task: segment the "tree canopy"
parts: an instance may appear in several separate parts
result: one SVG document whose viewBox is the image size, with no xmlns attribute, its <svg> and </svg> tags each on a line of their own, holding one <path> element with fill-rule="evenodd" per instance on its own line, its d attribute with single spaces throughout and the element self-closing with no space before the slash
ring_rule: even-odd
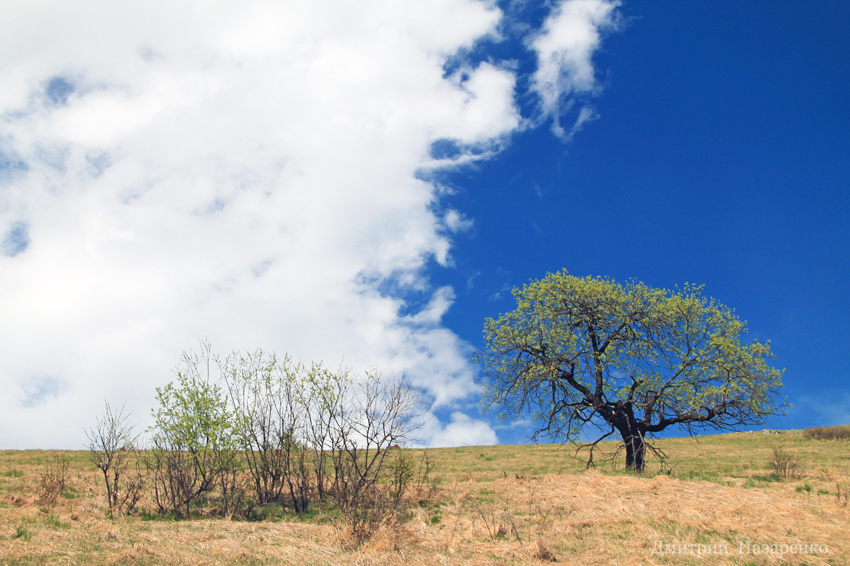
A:
<svg viewBox="0 0 850 566">
<path fill-rule="evenodd" d="M 485 322 L 485 347 L 472 357 L 482 365 L 486 405 L 501 407 L 500 418 L 531 417 L 536 423 L 533 439 L 543 436 L 576 442 L 587 425 L 599 427 L 601 437 L 590 445 L 589 465 L 593 459 L 593 447 L 601 440 L 618 432 L 626 446 L 626 466 L 638 472 L 645 468 L 646 438 L 677 424 L 692 434 L 702 428 L 721 430 L 761 423 L 780 408 L 775 401 L 783 371 L 770 367 L 770 344 L 754 341 L 745 344 L 746 325 L 730 308 L 703 294 L 703 287 L 690 285 L 673 291 L 652 288 L 634 280 L 623 285 L 602 277 L 573 277 L 564 270 L 514 290 L 517 309 Z"/>
</svg>

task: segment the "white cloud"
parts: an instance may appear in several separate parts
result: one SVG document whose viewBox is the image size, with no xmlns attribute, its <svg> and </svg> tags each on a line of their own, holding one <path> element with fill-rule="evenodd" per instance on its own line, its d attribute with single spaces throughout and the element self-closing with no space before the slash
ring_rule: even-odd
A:
<svg viewBox="0 0 850 566">
<path fill-rule="evenodd" d="M 451 232 L 458 232 L 468 230 L 474 225 L 473 221 L 467 218 L 456 210 L 450 209 L 445 212 L 444 221 L 446 229 Z"/>
<path fill-rule="evenodd" d="M 599 116 L 591 105 L 583 105 L 575 124 L 566 132 L 558 119 L 575 105 L 575 95 L 593 95 L 600 90 L 592 59 L 601 42 L 601 32 L 616 27 L 616 9 L 620 3 L 616 0 L 566 0 L 554 8 L 544 23 L 541 31 L 530 43 L 530 47 L 537 53 L 538 67 L 532 79 L 532 88 L 540 97 L 543 115 L 553 119 L 553 131 L 560 137 L 569 139 L 587 122 Z"/>
<path fill-rule="evenodd" d="M 167 383 L 181 352 L 206 336 L 217 350 L 265 348 L 306 360 L 402 370 L 431 393 L 438 407 L 456 408 L 477 391 L 467 345 L 439 322 L 455 298 L 451 288 L 431 289 L 424 271 L 431 259 L 450 266 L 450 232 L 467 229 L 471 220 L 439 205 L 439 188 L 421 179 L 420 171 L 442 164 L 430 157 L 431 142 L 450 138 L 460 147 L 499 148 L 521 121 L 514 102 L 515 72 L 491 62 L 465 68 L 466 78 L 442 76 L 445 59 L 494 31 L 502 14 L 488 3 L 470 0 L 336 2 L 331 0 L 179 2 L 82 0 L 78 2 L 9 2 L 0 23 L 0 173 L 0 240 L 4 254 L 0 272 L 1 426 L 4 448 L 79 447 L 105 399 L 133 411 L 135 421 L 146 425 L 156 387 Z M 496 442 L 489 424 L 456 415 L 424 442 L 437 443 L 450 430 L 473 443 Z M 404 300 L 378 291 L 385 281 L 431 294 L 426 309 L 403 317 Z"/>
<path fill-rule="evenodd" d="M 429 437 L 429 445 L 435 447 L 446 447 L 480 445 L 491 445 L 498 444 L 498 439 L 494 431 L 487 422 L 473 419 L 461 412 L 452 412 L 450 422 L 443 427 L 433 420 L 426 423 L 422 430 Z"/>
</svg>

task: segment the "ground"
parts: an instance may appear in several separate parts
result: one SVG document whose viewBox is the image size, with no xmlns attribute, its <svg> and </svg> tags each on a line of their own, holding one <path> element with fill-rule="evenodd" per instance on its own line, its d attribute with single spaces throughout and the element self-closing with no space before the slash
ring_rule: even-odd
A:
<svg viewBox="0 0 850 566">
<path fill-rule="evenodd" d="M 39 504 L 37 493 L 41 474 L 57 455 L 47 451 L 0 451 L 0 564 L 187 564 L 191 565 L 282 564 L 338 565 L 541 564 L 551 559 L 568 564 L 810 564 L 850 564 L 850 441 L 805 439 L 795 430 L 777 434 L 743 433 L 658 441 L 670 460 L 663 471 L 658 465 L 641 477 L 621 471 L 622 458 L 587 471 L 569 444 L 449 448 L 429 451 L 437 466 L 432 481 L 411 492 L 410 509 L 398 524 L 386 526 L 367 543 L 355 546 L 333 513 L 318 511 L 306 519 L 272 513 L 264 520 L 247 521 L 204 518 L 188 521 L 160 520 L 152 513 L 109 519 L 102 486 L 85 452 L 63 452 L 70 460 L 67 489 L 54 505 Z M 786 478 L 772 474 L 772 446 L 792 454 L 800 465 L 795 475 Z"/>
</svg>

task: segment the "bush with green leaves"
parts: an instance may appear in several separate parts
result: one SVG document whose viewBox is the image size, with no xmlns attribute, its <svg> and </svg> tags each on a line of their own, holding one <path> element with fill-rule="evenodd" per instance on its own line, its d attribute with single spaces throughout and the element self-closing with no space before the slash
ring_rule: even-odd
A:
<svg viewBox="0 0 850 566">
<path fill-rule="evenodd" d="M 420 394 L 404 379 L 384 379 L 373 373 L 358 381 L 344 367 L 334 373 L 318 364 L 307 365 L 260 351 L 248 354 L 233 353 L 223 360 L 212 355 L 209 345 L 203 342 L 201 356 L 186 352 L 176 371 L 176 380 L 157 390 L 158 408 L 152 412 L 156 423 L 150 428 L 151 444 L 145 459 L 158 512 L 190 517 L 193 509 L 213 502 L 220 515 L 249 514 L 252 505 L 282 505 L 299 514 L 307 513 L 315 498 L 327 500 L 340 510 L 356 541 L 367 539 L 381 523 L 397 514 L 414 475 L 412 459 L 394 448 L 408 440 L 418 424 L 421 402 Z M 246 497 L 253 490 L 254 499 Z"/>
<path fill-rule="evenodd" d="M 186 352 L 178 369 L 176 381 L 157 389 L 158 408 L 153 411 L 155 423 L 150 430 L 152 446 L 147 453 L 146 465 L 151 474 L 155 502 L 160 512 L 170 511 L 190 517 L 193 504 L 209 496 L 219 486 L 223 515 L 232 515 L 237 496 L 236 485 L 231 485 L 238 477 L 240 462 L 234 427 L 234 419 L 221 386 L 211 380 L 210 367 L 212 361 L 209 346 L 203 343 L 201 356 Z"/>
</svg>

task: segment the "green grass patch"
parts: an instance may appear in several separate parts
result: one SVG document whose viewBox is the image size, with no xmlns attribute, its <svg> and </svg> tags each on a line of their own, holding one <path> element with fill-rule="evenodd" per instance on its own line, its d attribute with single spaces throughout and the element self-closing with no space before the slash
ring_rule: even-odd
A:
<svg viewBox="0 0 850 566">
<path fill-rule="evenodd" d="M 754 479 L 761 482 L 770 483 L 782 482 L 782 477 L 777 474 L 768 474 L 766 475 L 757 475 L 753 476 L 753 480 Z"/>
<path fill-rule="evenodd" d="M 42 521 L 44 525 L 51 527 L 55 529 L 65 529 L 70 528 L 68 524 L 64 523 L 58 518 L 52 515 L 50 515 Z"/>
<path fill-rule="evenodd" d="M 61 496 L 62 498 L 67 500 L 76 499 L 80 497 L 79 493 L 74 487 L 68 486 L 62 491 Z"/>
<path fill-rule="evenodd" d="M 706 481 L 721 484 L 725 484 L 719 473 L 715 471 L 708 471 L 691 470 L 675 476 L 680 480 L 700 481 Z"/>
<path fill-rule="evenodd" d="M 25 541 L 29 541 L 32 537 L 33 533 L 23 525 L 16 526 L 16 531 L 13 537 L 15 539 L 21 539 Z"/>
<path fill-rule="evenodd" d="M 171 511 L 165 513 L 161 513 L 144 508 L 139 510 L 139 515 L 143 521 L 163 521 L 167 522 L 172 521 L 178 521 L 182 519 L 182 516 Z"/>
</svg>

